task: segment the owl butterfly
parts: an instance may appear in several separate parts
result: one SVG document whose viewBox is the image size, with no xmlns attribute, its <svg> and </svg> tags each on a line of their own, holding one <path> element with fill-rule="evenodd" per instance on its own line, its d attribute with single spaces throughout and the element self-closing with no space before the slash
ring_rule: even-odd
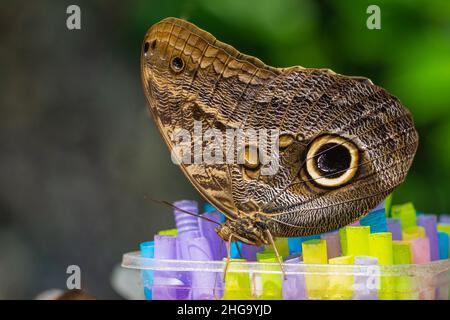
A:
<svg viewBox="0 0 450 320">
<path fill-rule="evenodd" d="M 176 145 L 171 136 L 176 129 L 194 130 L 194 121 L 201 121 L 201 130 L 216 129 L 224 133 L 228 129 L 277 129 L 279 133 L 278 171 L 273 175 L 261 175 L 262 166 L 258 157 L 243 163 L 181 163 L 180 167 L 189 180 L 205 199 L 226 215 L 227 221 L 217 228 L 218 235 L 230 243 L 231 239 L 258 246 L 273 243 L 273 237 L 303 236 L 335 230 L 361 218 L 377 205 L 403 181 L 410 167 L 418 145 L 418 136 L 410 113 L 395 97 L 365 78 L 340 75 L 330 70 L 299 67 L 279 68 L 268 66 L 258 59 L 241 53 L 190 23 L 176 18 L 167 18 L 152 26 L 148 31 L 143 42 L 141 60 L 141 74 L 144 91 L 153 117 L 162 136 L 171 151 Z"/>
</svg>

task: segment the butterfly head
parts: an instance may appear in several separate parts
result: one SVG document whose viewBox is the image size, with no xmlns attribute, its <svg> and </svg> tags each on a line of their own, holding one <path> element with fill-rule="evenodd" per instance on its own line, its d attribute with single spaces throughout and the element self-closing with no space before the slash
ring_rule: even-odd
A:
<svg viewBox="0 0 450 320">
<path fill-rule="evenodd" d="M 228 242 L 231 236 L 233 240 L 237 240 L 250 245 L 261 246 L 270 244 L 270 239 L 268 238 L 267 231 L 269 228 L 266 222 L 258 218 L 242 218 L 235 220 L 228 220 L 216 229 L 217 234 L 225 241 Z"/>
</svg>

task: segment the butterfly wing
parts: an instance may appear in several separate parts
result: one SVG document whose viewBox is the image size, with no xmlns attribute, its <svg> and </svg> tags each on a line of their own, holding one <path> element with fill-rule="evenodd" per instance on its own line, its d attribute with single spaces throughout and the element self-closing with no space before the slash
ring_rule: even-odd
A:
<svg viewBox="0 0 450 320">
<path fill-rule="evenodd" d="M 397 99 L 365 79 L 342 76 L 331 71 L 298 67 L 279 69 L 268 66 L 257 59 L 240 53 L 232 47 L 218 41 L 210 34 L 183 20 L 168 18 L 151 27 L 145 38 L 141 61 L 142 82 L 151 111 L 162 135 L 179 164 L 186 176 L 203 196 L 231 219 L 239 215 L 263 214 L 271 221 L 271 231 L 276 236 L 304 235 L 336 229 L 357 219 L 374 207 L 405 178 L 417 146 L 417 135 L 410 114 Z M 276 172 L 266 175 L 263 169 L 274 163 L 262 163 L 261 157 L 255 163 L 236 163 L 243 149 L 230 149 L 224 138 L 230 130 L 253 130 L 261 137 L 261 130 L 278 130 L 280 148 Z M 218 161 L 217 154 L 222 154 L 222 161 Z M 231 154 L 234 161 L 226 161 Z M 214 150 L 213 145 L 222 147 Z"/>
<path fill-rule="evenodd" d="M 215 130 L 224 133 L 226 129 L 239 127 L 245 112 L 262 86 L 272 77 L 280 73 L 277 69 L 266 66 L 257 59 L 243 55 L 228 45 L 219 42 L 210 34 L 183 20 L 168 18 L 151 27 L 145 38 L 141 60 L 141 73 L 144 90 L 152 114 L 162 135 L 170 150 L 175 151 L 174 134 L 181 132 L 191 133 L 191 150 L 195 151 L 200 147 L 200 159 L 197 152 L 188 156 L 191 161 L 178 161 L 183 171 L 191 182 L 204 197 L 230 218 L 235 218 L 240 205 L 235 202 L 233 195 L 237 186 L 233 184 L 233 174 L 238 168 L 222 163 L 205 164 L 202 158 L 202 153 L 206 143 L 201 141 L 207 131 Z M 171 64 L 175 58 L 181 59 L 182 69 L 180 72 Z M 201 128 L 196 129 L 195 124 L 201 121 Z"/>
<path fill-rule="evenodd" d="M 291 96 L 275 94 L 268 106 L 268 114 L 290 114 L 282 120 L 273 120 L 282 131 L 292 132 L 296 139 L 287 149 L 281 151 L 280 157 L 281 165 L 277 175 L 266 177 L 265 181 L 260 179 L 252 181 L 256 193 L 265 195 L 261 208 L 273 221 L 272 230 L 275 235 L 290 236 L 314 234 L 337 229 L 359 219 L 378 204 L 397 186 L 404 180 L 413 160 L 418 144 L 418 137 L 410 114 L 397 99 L 381 88 L 364 79 L 354 79 L 323 70 L 311 70 L 306 74 L 301 70 L 285 70 L 286 78 L 295 78 L 301 73 L 305 80 L 294 80 L 295 84 Z M 334 165 L 338 164 L 337 168 L 327 166 L 327 161 Z M 252 125 L 256 125 L 261 119 L 254 119 Z M 275 109 L 284 111 L 275 113 Z"/>
</svg>

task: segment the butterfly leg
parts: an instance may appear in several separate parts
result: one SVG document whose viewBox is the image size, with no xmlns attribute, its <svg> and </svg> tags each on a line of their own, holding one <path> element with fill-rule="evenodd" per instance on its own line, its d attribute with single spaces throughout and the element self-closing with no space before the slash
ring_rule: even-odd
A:
<svg viewBox="0 0 450 320">
<path fill-rule="evenodd" d="M 227 253 L 226 264 L 225 264 L 223 280 L 225 282 L 226 279 L 226 275 L 230 261 L 231 255 L 231 247 L 233 235 L 230 235 L 230 236 L 227 242 Z"/>
<path fill-rule="evenodd" d="M 275 254 L 280 265 L 281 271 L 283 275 L 284 280 L 287 280 L 285 272 L 282 261 L 277 249 L 273 238 L 269 230 L 266 230 L 267 234 L 272 246 L 273 246 Z"/>
</svg>

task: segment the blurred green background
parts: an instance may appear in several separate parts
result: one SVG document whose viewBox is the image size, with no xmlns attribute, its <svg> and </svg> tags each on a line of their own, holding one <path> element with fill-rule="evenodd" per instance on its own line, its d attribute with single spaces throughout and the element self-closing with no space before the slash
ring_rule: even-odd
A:
<svg viewBox="0 0 450 320">
<path fill-rule="evenodd" d="M 0 158 L 0 298 L 31 298 L 47 288 L 65 288 L 67 266 L 73 264 L 81 266 L 83 288 L 100 298 L 118 298 L 110 284 L 111 270 L 120 261 L 122 253 L 136 249 L 139 242 L 150 239 L 155 231 L 173 226 L 170 210 L 147 202 L 142 198 L 146 194 L 169 201 L 186 198 L 200 199 L 172 161 L 148 114 L 140 82 L 139 58 L 142 39 L 147 29 L 154 23 L 168 16 L 185 18 L 212 33 L 219 39 L 274 66 L 301 65 L 305 67 L 330 68 L 341 74 L 366 76 L 398 97 L 412 112 L 420 137 L 420 146 L 414 163 L 406 182 L 395 192 L 394 203 L 413 201 L 418 210 L 435 213 L 449 212 L 450 201 L 450 1 L 402 0 L 368 1 L 262 0 L 230 0 L 154 1 L 150 0 L 112 1 L 41 1 L 2 1 L 0 15 L 0 59 L 2 66 L 0 81 L 0 138 L 2 149 Z M 71 4 L 80 5 L 82 30 L 70 32 L 66 27 L 66 7 Z M 381 7 L 381 30 L 368 30 L 366 7 L 375 3 Z"/>
</svg>

